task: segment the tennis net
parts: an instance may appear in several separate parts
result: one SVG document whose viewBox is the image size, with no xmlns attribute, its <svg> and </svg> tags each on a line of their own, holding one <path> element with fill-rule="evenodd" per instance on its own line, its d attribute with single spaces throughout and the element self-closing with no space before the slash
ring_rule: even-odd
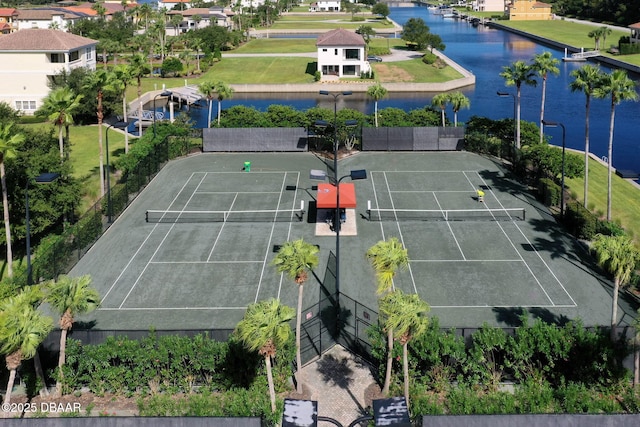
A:
<svg viewBox="0 0 640 427">
<path fill-rule="evenodd" d="M 266 210 L 226 211 L 218 211 L 156 210 L 147 210 L 145 216 L 147 223 L 196 223 L 219 222 L 291 222 L 302 221 L 304 216 L 304 201 L 302 201 L 299 209 Z"/>
<path fill-rule="evenodd" d="M 407 209 L 373 208 L 369 205 L 367 211 L 369 221 L 508 221 L 525 220 L 526 208 L 478 209 L 451 209 L 429 210 Z"/>
</svg>

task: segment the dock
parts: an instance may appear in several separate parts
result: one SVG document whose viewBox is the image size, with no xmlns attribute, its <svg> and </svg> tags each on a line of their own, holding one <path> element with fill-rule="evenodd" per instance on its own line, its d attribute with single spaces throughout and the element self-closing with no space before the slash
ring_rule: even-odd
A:
<svg viewBox="0 0 640 427">
<path fill-rule="evenodd" d="M 565 50 L 565 54 L 562 59 L 566 62 L 583 62 L 590 58 L 596 57 L 601 55 L 598 50 L 592 50 L 586 51 L 582 47 L 580 52 L 573 53 L 569 56 L 568 56 L 566 47 Z"/>
</svg>

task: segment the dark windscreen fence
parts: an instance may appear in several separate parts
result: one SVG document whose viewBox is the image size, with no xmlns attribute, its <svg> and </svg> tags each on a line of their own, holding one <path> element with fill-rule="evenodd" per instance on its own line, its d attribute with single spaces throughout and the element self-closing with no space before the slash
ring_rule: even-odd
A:
<svg viewBox="0 0 640 427">
<path fill-rule="evenodd" d="M 602 415 L 582 414 L 525 414 L 521 415 L 477 415 L 441 416 L 435 415 L 422 417 L 422 426 L 437 427 L 571 427 L 575 426 L 586 427 L 637 427 L 640 423 L 640 415 L 634 414 L 627 415 L 617 414 Z"/>
<path fill-rule="evenodd" d="M 453 151 L 462 149 L 462 142 L 464 138 L 464 127 L 381 127 L 379 128 L 362 128 L 362 147 L 363 151 Z"/>
<path fill-rule="evenodd" d="M 304 208 L 299 209 L 271 210 L 237 211 L 175 211 L 147 210 L 145 216 L 146 222 L 151 223 L 165 223 L 169 224 L 186 223 L 236 222 L 298 222 L 303 220 L 304 216 Z"/>
<path fill-rule="evenodd" d="M 371 201 L 368 202 L 367 215 L 369 221 L 475 221 L 522 221 L 526 219 L 526 213 L 525 208 L 482 209 L 448 210 L 443 209 L 437 210 L 402 209 L 384 208 L 374 208 L 370 207 Z"/>
<path fill-rule="evenodd" d="M 308 151 L 308 136 L 306 128 L 209 128 L 203 130 L 203 152 L 275 152 L 280 151 L 285 152 Z"/>
</svg>

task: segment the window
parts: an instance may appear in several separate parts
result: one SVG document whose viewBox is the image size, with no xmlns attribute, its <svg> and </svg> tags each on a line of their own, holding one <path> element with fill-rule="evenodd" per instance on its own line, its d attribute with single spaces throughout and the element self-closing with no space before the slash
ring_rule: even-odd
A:
<svg viewBox="0 0 640 427">
<path fill-rule="evenodd" d="M 50 56 L 51 60 L 49 61 L 52 63 L 63 63 L 65 62 L 65 58 L 63 53 L 51 53 Z"/>
<path fill-rule="evenodd" d="M 351 60 L 356 60 L 360 59 L 359 56 L 359 50 L 357 49 L 345 49 L 345 58 Z"/>
<path fill-rule="evenodd" d="M 24 111 L 27 110 L 36 110 L 36 101 L 16 101 L 15 100 L 16 110 L 20 110 Z"/>
<path fill-rule="evenodd" d="M 93 49 L 91 48 L 86 48 L 86 60 L 92 60 L 93 58 Z"/>
<path fill-rule="evenodd" d="M 69 54 L 69 62 L 77 61 L 79 58 L 79 51 L 77 50 L 73 51 L 72 50 Z"/>
<path fill-rule="evenodd" d="M 337 57 L 338 53 L 338 49 L 334 49 L 334 55 L 336 55 Z"/>
</svg>

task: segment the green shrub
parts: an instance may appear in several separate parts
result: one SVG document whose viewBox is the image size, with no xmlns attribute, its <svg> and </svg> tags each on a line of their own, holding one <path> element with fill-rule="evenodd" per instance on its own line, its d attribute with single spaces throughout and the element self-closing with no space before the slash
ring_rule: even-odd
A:
<svg viewBox="0 0 640 427">
<path fill-rule="evenodd" d="M 558 206 L 560 202 L 561 192 L 561 187 L 555 183 L 552 179 L 547 178 L 543 178 L 538 181 L 538 194 L 542 202 L 547 206 Z"/>
<path fill-rule="evenodd" d="M 438 59 L 437 55 L 436 55 L 432 53 L 425 53 L 422 58 L 422 62 L 428 65 L 431 65 L 435 63 Z"/>
<path fill-rule="evenodd" d="M 576 237 L 589 240 L 596 234 L 596 229 L 597 217 L 585 208 L 578 202 L 571 202 L 566 205 L 565 209 L 564 224 L 569 232 Z"/>
<path fill-rule="evenodd" d="M 321 72 L 319 71 L 315 71 L 314 76 L 314 81 L 318 82 L 319 81 L 321 80 L 322 76 Z"/>
<path fill-rule="evenodd" d="M 596 234 L 600 234 L 612 236 L 621 236 L 626 234 L 625 231 L 620 224 L 612 221 L 602 220 L 597 220 L 596 225 Z"/>
</svg>

